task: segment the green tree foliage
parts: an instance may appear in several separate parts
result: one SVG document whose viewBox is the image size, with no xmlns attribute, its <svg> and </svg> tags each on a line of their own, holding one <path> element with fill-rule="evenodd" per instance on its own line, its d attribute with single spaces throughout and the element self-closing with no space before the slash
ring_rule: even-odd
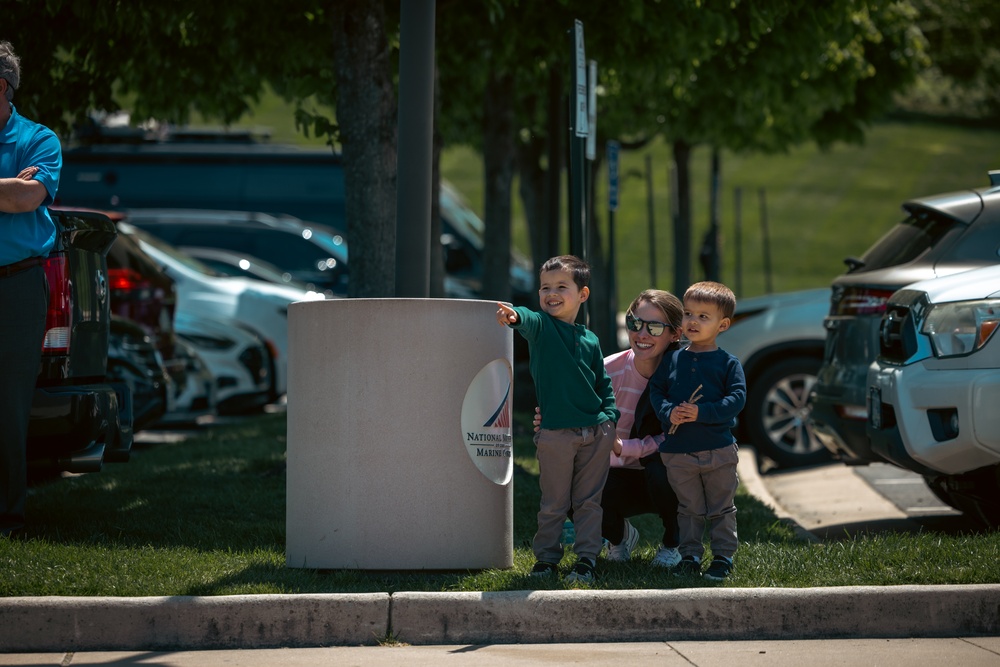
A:
<svg viewBox="0 0 1000 667">
<path fill-rule="evenodd" d="M 918 26 L 928 42 L 933 65 L 930 77 L 942 76 L 953 85 L 953 91 L 944 94 L 950 99 L 941 100 L 945 107 L 964 116 L 985 116 L 995 119 L 1000 117 L 1000 45 L 996 42 L 1000 27 L 1000 4 L 986 0 L 914 0 L 919 12 Z"/>
</svg>

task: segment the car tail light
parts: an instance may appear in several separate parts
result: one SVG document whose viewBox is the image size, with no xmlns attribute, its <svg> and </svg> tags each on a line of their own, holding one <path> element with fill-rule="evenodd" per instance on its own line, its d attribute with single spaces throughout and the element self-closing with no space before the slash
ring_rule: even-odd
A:
<svg viewBox="0 0 1000 667">
<path fill-rule="evenodd" d="M 846 288 L 835 305 L 833 314 L 843 316 L 881 315 L 885 312 L 888 299 L 893 294 L 894 290 L 867 288 Z"/>
<path fill-rule="evenodd" d="M 69 280 L 67 259 L 65 255 L 55 255 L 48 258 L 44 265 L 49 287 L 49 299 L 42 353 L 48 355 L 65 355 L 69 353 L 71 335 L 73 306 L 71 285 Z"/>
<path fill-rule="evenodd" d="M 127 268 L 109 268 L 108 274 L 110 289 L 114 292 L 133 291 L 147 289 L 151 287 L 150 283 L 139 273 L 133 269 Z"/>
</svg>

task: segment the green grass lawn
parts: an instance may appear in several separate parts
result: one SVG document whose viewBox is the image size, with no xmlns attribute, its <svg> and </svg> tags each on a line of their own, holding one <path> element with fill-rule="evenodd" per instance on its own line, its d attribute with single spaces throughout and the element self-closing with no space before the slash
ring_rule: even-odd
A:
<svg viewBox="0 0 1000 667">
<path fill-rule="evenodd" d="M 508 570 L 437 572 L 386 572 L 306 570 L 285 568 L 285 415 L 251 417 L 239 424 L 213 427 L 183 442 L 140 447 L 128 464 L 107 465 L 101 473 L 72 477 L 33 487 L 28 500 L 29 526 L 25 540 L 0 540 L 0 596 L 70 595 L 75 596 L 219 595 L 263 593 L 345 593 L 393 591 L 497 591 L 564 587 L 555 579 L 539 581 L 528 576 L 533 560 L 529 546 L 538 505 L 537 467 L 526 414 L 517 415 L 515 431 L 514 530 L 515 567 Z M 871 535 L 819 544 L 803 541 L 767 507 L 741 490 L 738 496 L 740 545 L 729 587 L 796 587 L 861 585 L 1000 583 L 1000 532 L 957 536 L 932 533 Z M 681 580 L 650 568 L 659 521 L 650 515 L 634 521 L 643 537 L 632 563 L 600 563 L 597 589 L 664 589 L 708 584 Z"/>
</svg>

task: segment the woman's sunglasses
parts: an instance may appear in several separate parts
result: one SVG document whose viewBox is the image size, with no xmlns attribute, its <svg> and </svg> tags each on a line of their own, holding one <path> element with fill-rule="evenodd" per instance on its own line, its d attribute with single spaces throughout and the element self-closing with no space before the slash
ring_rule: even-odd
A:
<svg viewBox="0 0 1000 667">
<path fill-rule="evenodd" d="M 662 335 L 664 330 L 670 326 L 665 323 L 657 321 L 648 321 L 637 318 L 630 312 L 628 312 L 625 319 L 626 323 L 626 328 L 630 331 L 639 333 L 645 325 L 649 334 L 654 337 L 658 337 Z"/>
</svg>

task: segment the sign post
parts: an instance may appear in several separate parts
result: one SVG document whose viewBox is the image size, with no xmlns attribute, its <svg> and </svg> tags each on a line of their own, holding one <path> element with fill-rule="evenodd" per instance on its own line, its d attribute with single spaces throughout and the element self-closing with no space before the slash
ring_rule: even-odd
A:
<svg viewBox="0 0 1000 667">
<path fill-rule="evenodd" d="M 571 107 L 569 117 L 569 141 L 570 145 L 568 174 L 569 244 L 571 253 L 586 260 L 585 243 L 585 233 L 586 225 L 584 153 L 589 124 L 588 119 L 587 70 L 585 54 L 583 25 L 580 20 L 576 20 L 571 35 L 571 44 L 575 57 L 572 75 L 574 94 L 570 96 Z"/>
</svg>

